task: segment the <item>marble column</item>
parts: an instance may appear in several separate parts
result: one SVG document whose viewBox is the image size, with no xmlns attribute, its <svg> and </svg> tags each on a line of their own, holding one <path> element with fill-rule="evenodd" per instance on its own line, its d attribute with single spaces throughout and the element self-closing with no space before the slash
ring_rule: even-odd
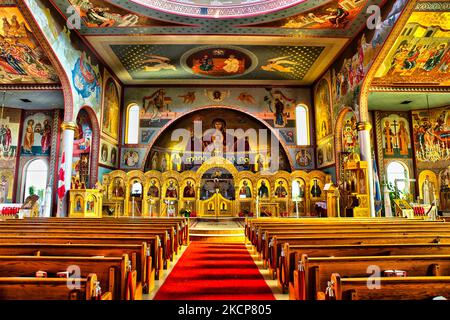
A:
<svg viewBox="0 0 450 320">
<path fill-rule="evenodd" d="M 72 122 L 63 122 L 61 125 L 62 135 L 61 156 L 62 158 L 62 154 L 65 154 L 65 164 L 64 169 L 65 173 L 64 178 L 66 194 L 65 194 L 63 199 L 59 201 L 58 206 L 57 217 L 64 217 L 68 216 L 68 210 L 67 206 L 68 202 L 67 198 L 68 196 L 68 191 L 71 187 L 72 168 L 73 154 L 74 135 L 77 128 L 76 123 Z M 59 175 L 59 166 L 57 176 Z"/>
<path fill-rule="evenodd" d="M 374 180 L 373 163 L 371 147 L 370 130 L 373 128 L 369 122 L 358 122 L 357 127 L 360 146 L 360 150 L 361 160 L 367 162 L 367 175 L 368 181 L 369 201 L 370 217 L 376 217 L 375 206 L 375 199 Z"/>
</svg>

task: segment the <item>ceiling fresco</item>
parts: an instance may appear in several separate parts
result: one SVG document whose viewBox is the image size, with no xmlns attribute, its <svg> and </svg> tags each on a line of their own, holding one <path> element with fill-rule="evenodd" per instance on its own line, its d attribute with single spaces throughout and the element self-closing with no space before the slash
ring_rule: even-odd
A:
<svg viewBox="0 0 450 320">
<path fill-rule="evenodd" d="M 73 6 L 73 7 L 82 19 L 85 25 L 89 28 L 100 28 L 121 27 L 166 26 L 164 27 L 172 26 L 176 26 L 177 24 L 156 20 L 128 11 L 118 6 L 112 5 L 102 0 L 68 0 L 69 4 Z"/>
<path fill-rule="evenodd" d="M 10 6 L 6 7 L 0 7 L 0 17 L 2 21 L 0 25 L 0 84 L 50 84 L 59 83 L 59 79 L 56 72 L 48 58 L 31 31 L 23 16 L 17 7 Z"/>
<path fill-rule="evenodd" d="M 260 1 L 256 0 L 240 1 L 226 0 L 204 1 L 140 0 L 50 0 L 66 18 L 73 19 L 73 6 L 77 7 L 82 22 L 78 32 L 84 35 L 109 35 L 140 34 L 144 35 L 153 34 L 223 34 L 260 35 L 282 35 L 336 37 L 345 37 L 352 38 L 360 31 L 370 14 L 365 9 L 370 5 L 383 5 L 386 0 L 272 0 Z M 231 10 L 235 16 L 231 19 L 216 18 L 212 17 L 205 19 L 205 15 L 189 16 L 183 15 L 188 11 L 173 8 L 183 8 L 184 6 L 198 10 L 211 8 L 215 10 Z M 301 19 L 302 15 L 308 18 L 314 17 L 315 23 L 303 26 L 283 27 L 290 20 Z M 251 14 L 238 14 L 242 11 L 251 8 Z M 171 6 L 173 10 L 160 10 L 165 5 Z M 203 7 L 207 3 L 211 4 Z"/>
<path fill-rule="evenodd" d="M 310 47 L 302 46 L 279 46 L 275 47 L 267 46 L 219 46 L 209 45 L 205 46 L 183 45 L 113 45 L 112 49 L 130 76 L 135 80 L 158 79 L 162 78 L 169 79 L 212 78 L 216 79 L 225 78 L 232 78 L 266 80 L 302 80 L 308 71 L 320 55 L 324 48 L 319 46 Z"/>
<path fill-rule="evenodd" d="M 274 22 L 258 25 L 260 27 L 276 27 L 296 29 L 304 28 L 309 29 L 346 29 L 351 23 L 360 13 L 366 4 L 368 0 L 333 0 L 320 6 L 297 15 Z"/>
<path fill-rule="evenodd" d="M 417 10 L 411 14 L 407 22 L 400 35 L 396 40 L 381 66 L 377 71 L 374 78 L 373 83 L 377 85 L 409 85 L 436 86 L 446 86 L 450 85 L 450 13 L 448 9 L 450 6 L 448 2 L 434 2 L 432 6 L 417 6 L 423 10 Z M 444 9 L 440 12 L 436 11 L 440 8 Z"/>
<path fill-rule="evenodd" d="M 130 0 L 132 1 L 154 9 L 175 14 L 206 18 L 233 18 L 245 16 L 250 16 L 268 13 L 269 12 L 278 11 L 286 8 L 307 1 L 305 0 L 219 0 L 135 0 Z"/>
</svg>

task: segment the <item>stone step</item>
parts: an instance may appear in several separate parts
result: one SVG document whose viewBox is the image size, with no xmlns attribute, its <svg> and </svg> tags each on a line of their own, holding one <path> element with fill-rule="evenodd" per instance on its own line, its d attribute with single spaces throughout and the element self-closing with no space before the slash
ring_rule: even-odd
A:
<svg viewBox="0 0 450 320">
<path fill-rule="evenodd" d="M 210 234 L 219 234 L 240 235 L 244 235 L 244 231 L 245 230 L 236 228 L 232 229 L 228 229 L 222 228 L 221 229 L 217 228 L 218 229 L 213 228 L 209 229 L 201 228 L 192 228 L 188 230 L 190 234 L 197 234 L 201 235 Z"/>
<path fill-rule="evenodd" d="M 194 234 L 190 233 L 190 241 L 196 241 L 217 242 L 240 242 L 244 243 L 245 239 L 245 237 L 242 233 L 242 235 L 234 234 L 236 235 L 226 234 Z"/>
</svg>

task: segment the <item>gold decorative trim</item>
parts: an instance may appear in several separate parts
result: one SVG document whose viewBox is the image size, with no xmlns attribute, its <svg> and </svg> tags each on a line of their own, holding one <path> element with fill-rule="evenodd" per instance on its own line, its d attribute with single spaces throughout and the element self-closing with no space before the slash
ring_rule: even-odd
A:
<svg viewBox="0 0 450 320">
<path fill-rule="evenodd" d="M 61 125 L 61 129 L 64 130 L 69 130 L 76 131 L 77 129 L 77 124 L 74 122 L 70 122 L 64 121 Z"/>
<path fill-rule="evenodd" d="M 370 122 L 358 122 L 357 125 L 357 130 L 360 131 L 370 131 L 372 128 L 372 126 Z"/>
</svg>

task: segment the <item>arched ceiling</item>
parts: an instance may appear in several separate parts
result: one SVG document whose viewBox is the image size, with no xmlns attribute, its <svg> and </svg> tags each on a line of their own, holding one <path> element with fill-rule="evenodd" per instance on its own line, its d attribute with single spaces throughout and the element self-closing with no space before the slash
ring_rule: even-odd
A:
<svg viewBox="0 0 450 320">
<path fill-rule="evenodd" d="M 321 75 L 336 58 L 347 44 L 364 28 L 368 17 L 367 9 L 369 5 L 384 5 L 385 0 L 200 0 L 50 0 L 71 25 L 75 24 L 78 33 L 87 40 L 92 47 L 111 68 L 124 84 L 185 84 L 187 80 L 192 84 L 310 85 Z M 230 72 L 199 71 L 201 55 L 208 54 L 215 64 L 223 67 L 228 55 L 233 54 L 241 68 L 230 68 Z M 344 11 L 345 18 L 335 18 Z M 185 11 L 183 7 L 190 7 L 193 11 Z"/>
</svg>

